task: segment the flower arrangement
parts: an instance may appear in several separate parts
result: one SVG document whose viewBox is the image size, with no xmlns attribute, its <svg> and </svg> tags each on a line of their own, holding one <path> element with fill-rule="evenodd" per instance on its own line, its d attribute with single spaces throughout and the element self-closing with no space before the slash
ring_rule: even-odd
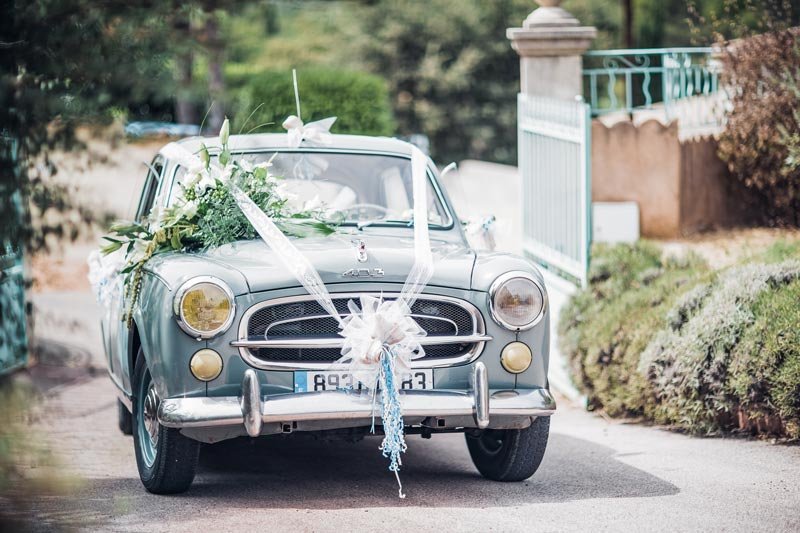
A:
<svg viewBox="0 0 800 533">
<path fill-rule="evenodd" d="M 105 255 L 124 250 L 124 264 L 119 272 L 124 276 L 124 289 L 128 306 L 122 319 L 130 323 L 141 285 L 143 267 L 154 255 L 176 251 L 188 252 L 201 250 L 235 241 L 257 238 L 257 233 L 235 202 L 233 187 L 237 187 L 246 193 L 260 209 L 269 215 L 285 235 L 301 237 L 332 234 L 336 225 L 324 219 L 322 208 L 297 207 L 280 178 L 270 173 L 271 160 L 254 165 L 245 160 L 235 159 L 229 148 L 229 120 L 225 119 L 219 135 L 220 150 L 217 159 L 213 160 L 207 147 L 203 144 L 198 154 L 201 164 L 188 168 L 179 185 L 180 191 L 172 206 L 165 208 L 155 205 L 144 222 L 120 222 L 111 226 L 109 235 L 102 237 L 109 243 L 101 248 L 101 253 Z"/>
</svg>

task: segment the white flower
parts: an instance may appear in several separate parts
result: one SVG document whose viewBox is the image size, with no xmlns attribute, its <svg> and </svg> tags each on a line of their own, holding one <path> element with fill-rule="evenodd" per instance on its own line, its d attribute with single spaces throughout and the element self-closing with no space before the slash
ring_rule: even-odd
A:
<svg viewBox="0 0 800 533">
<path fill-rule="evenodd" d="M 254 168 L 262 168 L 266 169 L 272 166 L 272 159 L 275 157 L 273 156 L 270 160 L 259 163 L 254 166 Z"/>
<path fill-rule="evenodd" d="M 220 144 L 223 146 L 227 145 L 229 139 L 230 129 L 229 119 L 225 118 L 220 131 L 219 136 Z"/>
<path fill-rule="evenodd" d="M 130 261 L 135 264 L 139 262 L 145 258 L 149 244 L 149 241 L 139 238 L 134 241 L 133 250 L 132 255 Z"/>
<path fill-rule="evenodd" d="M 226 184 L 230 182 L 234 172 L 234 168 L 230 165 L 229 165 L 218 175 L 217 180 L 222 183 Z"/>
<path fill-rule="evenodd" d="M 178 206 L 177 214 L 178 218 L 185 218 L 190 219 L 196 215 L 198 207 L 198 202 L 194 200 L 192 201 L 185 202 Z"/>
<path fill-rule="evenodd" d="M 296 198 L 296 195 L 290 192 L 288 186 L 286 182 L 281 182 L 275 187 L 274 191 L 274 195 L 280 199 L 288 201 Z"/>
<path fill-rule="evenodd" d="M 239 166 L 243 171 L 247 173 L 251 173 L 252 172 L 254 168 L 251 162 L 247 160 L 243 159 L 237 162 Z"/>
<path fill-rule="evenodd" d="M 303 211 L 312 211 L 321 208 L 323 204 L 319 196 L 315 195 L 312 199 L 306 202 L 303 207 Z"/>
<path fill-rule="evenodd" d="M 150 230 L 154 232 L 157 231 L 163 227 L 163 224 L 166 217 L 166 211 L 161 205 L 157 203 L 151 210 L 149 217 L 150 226 Z"/>
<path fill-rule="evenodd" d="M 208 188 L 212 188 L 216 187 L 216 180 L 211 177 L 208 172 L 205 171 L 199 174 L 200 179 L 195 185 L 195 189 L 198 195 L 203 194 Z"/>
</svg>

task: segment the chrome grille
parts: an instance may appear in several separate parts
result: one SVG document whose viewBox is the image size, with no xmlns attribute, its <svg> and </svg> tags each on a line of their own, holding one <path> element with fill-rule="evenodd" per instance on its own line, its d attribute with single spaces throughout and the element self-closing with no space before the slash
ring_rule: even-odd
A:
<svg viewBox="0 0 800 533">
<path fill-rule="evenodd" d="M 252 307 L 244 314 L 239 330 L 239 341 L 232 343 L 240 348 L 240 353 L 253 367 L 269 369 L 312 368 L 323 367 L 339 359 L 341 339 L 337 322 L 309 295 L 265 301 Z M 435 295 L 423 295 L 411 306 L 411 316 L 428 334 L 425 340 L 425 356 L 414 361 L 414 367 L 447 366 L 472 360 L 479 354 L 486 340 L 483 318 L 478 310 L 470 303 L 453 298 Z M 348 304 L 350 300 L 357 300 L 360 294 L 333 294 L 333 303 L 342 316 L 349 314 Z M 398 296 L 384 293 L 383 297 L 390 300 Z"/>
</svg>

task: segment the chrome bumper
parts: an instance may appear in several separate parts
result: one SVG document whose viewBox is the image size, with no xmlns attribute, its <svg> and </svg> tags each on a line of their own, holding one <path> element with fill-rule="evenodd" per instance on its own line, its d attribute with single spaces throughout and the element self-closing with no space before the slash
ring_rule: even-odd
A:
<svg viewBox="0 0 800 533">
<path fill-rule="evenodd" d="M 249 368 L 244 375 L 241 397 L 204 397 L 165 399 L 161 401 L 158 416 L 161 425 L 173 428 L 204 428 L 243 425 L 248 435 L 254 437 L 260 435 L 265 424 L 279 424 L 283 427 L 295 428 L 298 422 L 335 421 L 337 426 L 348 427 L 347 421 L 366 420 L 373 416 L 372 395 L 340 391 L 296 393 L 261 397 L 256 372 Z M 400 395 L 404 417 L 407 424 L 430 425 L 430 421 L 438 421 L 432 427 L 518 427 L 526 425 L 532 417 L 548 416 L 554 413 L 556 407 L 554 399 L 546 389 L 503 390 L 489 390 L 486 367 L 480 362 L 475 364 L 472 379 L 472 389 L 467 391 L 432 390 L 428 391 L 401 391 Z M 449 419 L 450 423 L 439 423 Z"/>
</svg>

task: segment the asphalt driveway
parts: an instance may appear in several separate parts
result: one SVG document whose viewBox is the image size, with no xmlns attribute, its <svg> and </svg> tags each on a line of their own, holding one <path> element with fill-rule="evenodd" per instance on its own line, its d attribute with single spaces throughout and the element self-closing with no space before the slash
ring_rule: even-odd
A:
<svg viewBox="0 0 800 533">
<path fill-rule="evenodd" d="M 102 374 L 65 387 L 48 401 L 48 420 L 41 420 L 36 428 L 54 447 L 67 469 L 85 480 L 70 496 L 53 497 L 34 502 L 29 512 L 42 530 L 64 523 L 92 530 L 151 531 L 423 531 L 798 531 L 800 527 L 800 448 L 744 439 L 697 439 L 660 429 L 606 421 L 563 402 L 553 420 L 550 444 L 539 473 L 525 482 L 508 484 L 486 481 L 473 468 L 461 435 L 434 435 L 430 441 L 412 435 L 401 473 L 408 499 L 398 500 L 395 482 L 377 448 L 380 440 L 371 437 L 358 443 L 328 442 L 295 436 L 256 441 L 241 439 L 204 448 L 199 474 L 190 492 L 179 496 L 154 496 L 144 491 L 137 477 L 131 438 L 117 432 L 113 385 Z"/>
</svg>

